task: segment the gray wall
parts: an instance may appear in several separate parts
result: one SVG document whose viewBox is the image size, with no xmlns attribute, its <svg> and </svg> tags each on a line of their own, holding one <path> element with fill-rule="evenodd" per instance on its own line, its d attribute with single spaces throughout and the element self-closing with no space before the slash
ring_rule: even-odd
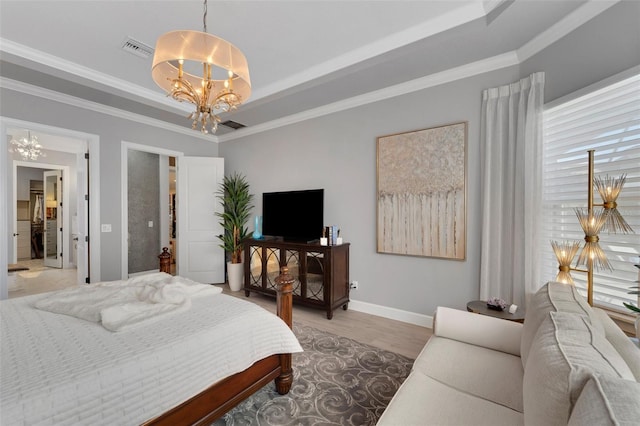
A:
<svg viewBox="0 0 640 426">
<path fill-rule="evenodd" d="M 122 141 L 183 152 L 186 155 L 212 157 L 218 156 L 218 145 L 201 139 L 140 123 L 46 99 L 2 88 L 0 92 L 0 108 L 2 116 L 19 120 L 23 120 L 75 131 L 99 135 L 99 152 L 90 155 L 98 155 L 100 160 L 100 193 L 92 196 L 99 196 L 100 208 L 99 217 L 101 223 L 112 225 L 112 233 L 101 233 L 100 251 L 101 255 L 101 280 L 121 279 L 121 257 L 122 238 L 121 213 L 122 205 L 121 172 L 121 147 Z M 91 216 L 94 221 L 97 216 L 92 211 Z M 188 120 L 184 126 L 190 126 Z"/>
<path fill-rule="evenodd" d="M 261 193 L 269 191 L 312 188 L 325 188 L 325 223 L 339 225 L 345 240 L 351 243 L 350 262 L 350 279 L 359 281 L 359 290 L 351 292 L 351 299 L 431 316 L 438 304 L 464 309 L 466 302 L 479 297 L 479 273 L 481 216 L 479 152 L 481 90 L 513 82 L 536 71 L 546 71 L 546 100 L 551 100 L 631 67 L 640 63 L 639 22 L 640 3 L 625 2 L 615 6 L 520 65 L 376 103 L 221 144 L 220 153 L 225 159 L 225 172 L 239 171 L 247 175 L 256 198 L 256 215 L 261 209 Z M 467 259 L 463 262 L 428 258 L 410 257 L 376 253 L 376 137 L 430 127 L 468 120 L 467 221 Z"/>
<path fill-rule="evenodd" d="M 127 179 L 128 195 L 128 273 L 133 273 L 158 269 L 158 257 L 149 255 L 160 251 L 160 204 L 159 155 L 128 149 L 128 175 Z M 148 223 L 152 222 L 151 228 Z"/>
</svg>

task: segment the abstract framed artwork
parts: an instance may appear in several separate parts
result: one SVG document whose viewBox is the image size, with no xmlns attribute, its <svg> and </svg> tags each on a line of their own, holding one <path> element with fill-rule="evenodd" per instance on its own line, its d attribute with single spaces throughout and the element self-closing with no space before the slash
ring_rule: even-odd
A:
<svg viewBox="0 0 640 426">
<path fill-rule="evenodd" d="M 415 131 L 378 137 L 377 142 L 377 252 L 383 253 L 465 260 L 466 254 L 466 181 L 467 121 Z"/>
</svg>

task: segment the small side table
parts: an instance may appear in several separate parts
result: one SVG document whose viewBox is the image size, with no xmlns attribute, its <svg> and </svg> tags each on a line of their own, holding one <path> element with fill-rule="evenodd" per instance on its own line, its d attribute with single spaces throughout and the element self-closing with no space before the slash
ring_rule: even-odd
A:
<svg viewBox="0 0 640 426">
<path fill-rule="evenodd" d="M 522 323 L 524 322 L 525 314 L 524 308 L 518 307 L 517 311 L 513 314 L 509 313 L 508 309 L 501 311 L 494 310 L 487 308 L 487 301 L 478 300 L 468 302 L 466 306 L 468 311 L 471 312 L 493 317 Z"/>
</svg>

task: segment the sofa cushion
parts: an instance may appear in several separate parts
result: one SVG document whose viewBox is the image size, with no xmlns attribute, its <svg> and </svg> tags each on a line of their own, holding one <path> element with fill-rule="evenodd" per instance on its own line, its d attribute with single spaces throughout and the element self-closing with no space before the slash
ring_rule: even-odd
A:
<svg viewBox="0 0 640 426">
<path fill-rule="evenodd" d="M 640 418 L 640 383 L 603 376 L 594 376 L 587 383 L 581 393 L 572 411 L 568 426 L 586 426 L 597 425 L 601 426 L 616 425 L 637 425 Z"/>
<path fill-rule="evenodd" d="M 496 426 L 500 425 L 511 426 L 523 424 L 523 414 L 500 405 L 455 389 L 434 379 L 424 375 L 419 371 L 413 371 L 402 385 L 377 423 L 378 426 L 390 425 L 394 426 L 431 425 L 479 425 Z"/>
<path fill-rule="evenodd" d="M 606 312 L 601 309 L 595 308 L 594 311 L 596 315 L 600 320 L 604 328 L 605 336 L 625 361 L 633 374 L 636 380 L 640 382 L 640 350 L 624 333 L 620 328 L 609 316 Z"/>
<path fill-rule="evenodd" d="M 525 368 L 532 342 L 536 334 L 538 328 L 548 316 L 549 312 L 567 312 L 581 314 L 588 317 L 591 324 L 600 322 L 594 319 L 594 312 L 583 297 L 578 292 L 574 286 L 556 282 L 548 282 L 535 293 L 527 307 L 522 331 L 521 348 L 520 352 L 523 365 Z"/>
<path fill-rule="evenodd" d="M 523 394 L 525 422 L 529 424 L 564 425 L 568 422 L 572 407 L 589 378 L 594 374 L 600 374 L 604 376 L 634 380 L 634 376 L 622 358 L 606 339 L 603 332 L 595 330 L 585 315 L 570 314 L 563 312 L 550 312 L 548 317 L 540 326 L 533 340 L 525 369 L 523 385 Z"/>
<path fill-rule="evenodd" d="M 519 412 L 523 412 L 522 389 L 522 382 L 524 371 L 519 357 L 502 352 L 474 345 L 436 336 L 432 336 L 414 363 L 413 369 L 436 380 L 465 393 L 503 405 Z"/>
</svg>

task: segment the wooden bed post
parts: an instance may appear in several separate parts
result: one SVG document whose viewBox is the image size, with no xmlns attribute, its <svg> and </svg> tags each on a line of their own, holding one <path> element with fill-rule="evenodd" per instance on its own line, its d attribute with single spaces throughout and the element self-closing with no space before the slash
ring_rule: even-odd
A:
<svg viewBox="0 0 640 426">
<path fill-rule="evenodd" d="M 159 256 L 158 254 L 159 262 L 159 268 L 160 272 L 170 273 L 171 269 L 171 255 L 168 251 L 168 247 L 163 247 L 163 251 Z"/>
<path fill-rule="evenodd" d="M 275 280 L 277 287 L 277 315 L 292 329 L 292 298 L 294 278 L 288 272 L 288 267 L 282 265 L 280 274 Z M 283 395 L 288 393 L 292 385 L 293 379 L 292 358 L 292 354 L 280 354 L 281 374 L 275 380 L 276 389 L 279 394 Z"/>
</svg>

